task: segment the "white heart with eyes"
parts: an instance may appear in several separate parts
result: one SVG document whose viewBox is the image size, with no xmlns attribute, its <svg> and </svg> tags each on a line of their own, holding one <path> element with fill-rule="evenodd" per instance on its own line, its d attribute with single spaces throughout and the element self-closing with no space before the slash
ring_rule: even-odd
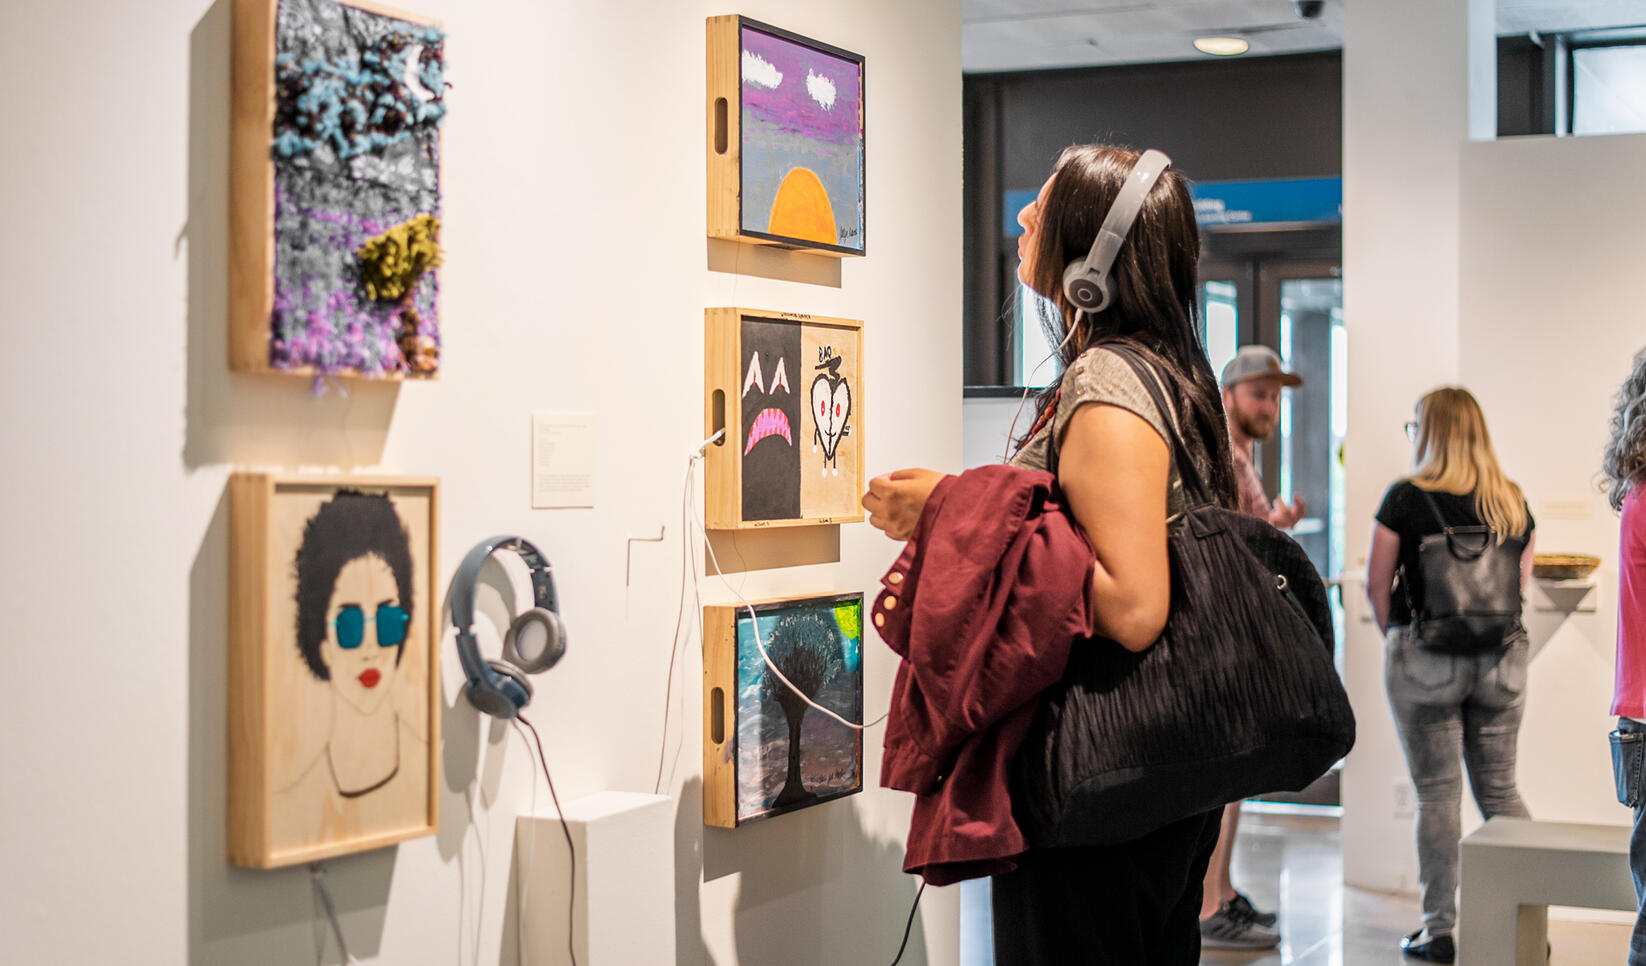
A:
<svg viewBox="0 0 1646 966">
<path fill-rule="evenodd" d="M 813 381 L 810 392 L 811 402 L 811 414 L 816 424 L 818 441 L 822 445 L 826 459 L 833 460 L 840 441 L 845 434 L 851 412 L 851 391 L 849 383 L 842 378 L 831 389 L 828 377 L 820 374 Z"/>
</svg>

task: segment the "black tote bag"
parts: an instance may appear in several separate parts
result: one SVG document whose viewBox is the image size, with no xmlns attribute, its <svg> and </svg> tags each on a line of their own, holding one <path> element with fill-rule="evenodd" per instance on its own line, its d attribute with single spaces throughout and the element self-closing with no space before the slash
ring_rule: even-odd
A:
<svg viewBox="0 0 1646 966">
<path fill-rule="evenodd" d="M 1062 682 L 1045 693 L 1029 733 L 1013 762 L 1013 812 L 1034 846 L 1101 845 L 1130 841 L 1180 819 L 1264 792 L 1303 789 L 1351 749 L 1356 728 L 1347 695 L 1332 663 L 1334 634 L 1324 585 L 1301 546 L 1266 522 L 1223 508 L 1213 501 L 1178 432 L 1153 374 L 1130 346 L 1110 345 L 1137 373 L 1171 432 L 1172 455 L 1188 499 L 1188 509 L 1167 530 L 1172 585 L 1170 615 L 1160 639 L 1142 653 L 1131 653 L 1111 640 L 1093 639 L 1076 645 Z"/>
</svg>

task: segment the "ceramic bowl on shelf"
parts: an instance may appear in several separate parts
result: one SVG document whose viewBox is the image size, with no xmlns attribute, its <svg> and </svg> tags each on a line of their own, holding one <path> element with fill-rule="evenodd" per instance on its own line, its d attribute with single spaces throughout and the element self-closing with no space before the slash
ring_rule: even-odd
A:
<svg viewBox="0 0 1646 966">
<path fill-rule="evenodd" d="M 1563 580 L 1580 579 L 1587 577 L 1597 568 L 1601 561 L 1600 557 L 1588 554 L 1536 553 L 1534 557 L 1533 576 L 1538 579 L 1553 580 Z"/>
</svg>

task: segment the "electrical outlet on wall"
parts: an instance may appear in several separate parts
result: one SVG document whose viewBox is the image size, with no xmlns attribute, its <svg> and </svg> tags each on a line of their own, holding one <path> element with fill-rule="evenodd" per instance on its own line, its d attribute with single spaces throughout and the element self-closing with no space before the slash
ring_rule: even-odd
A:
<svg viewBox="0 0 1646 966">
<path fill-rule="evenodd" d="M 1396 779 L 1392 787 L 1393 817 L 1397 819 L 1408 819 L 1414 817 L 1416 808 L 1415 793 L 1415 788 L 1410 781 L 1402 779 Z"/>
</svg>

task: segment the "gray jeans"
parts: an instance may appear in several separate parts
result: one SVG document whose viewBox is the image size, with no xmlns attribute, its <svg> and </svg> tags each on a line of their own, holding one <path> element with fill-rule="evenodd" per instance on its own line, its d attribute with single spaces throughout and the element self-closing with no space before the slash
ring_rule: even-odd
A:
<svg viewBox="0 0 1646 966">
<path fill-rule="evenodd" d="M 1530 646 L 1524 636 L 1507 650 L 1478 655 L 1447 655 L 1418 650 L 1407 627 L 1392 627 L 1387 634 L 1385 678 L 1386 689 L 1417 797 L 1416 843 L 1424 925 L 1430 936 L 1450 935 L 1455 928 L 1460 844 L 1461 763 L 1466 763 L 1473 795 L 1482 816 L 1530 817 L 1516 785 L 1515 768 L 1518 733 L 1523 713 Z"/>
</svg>

